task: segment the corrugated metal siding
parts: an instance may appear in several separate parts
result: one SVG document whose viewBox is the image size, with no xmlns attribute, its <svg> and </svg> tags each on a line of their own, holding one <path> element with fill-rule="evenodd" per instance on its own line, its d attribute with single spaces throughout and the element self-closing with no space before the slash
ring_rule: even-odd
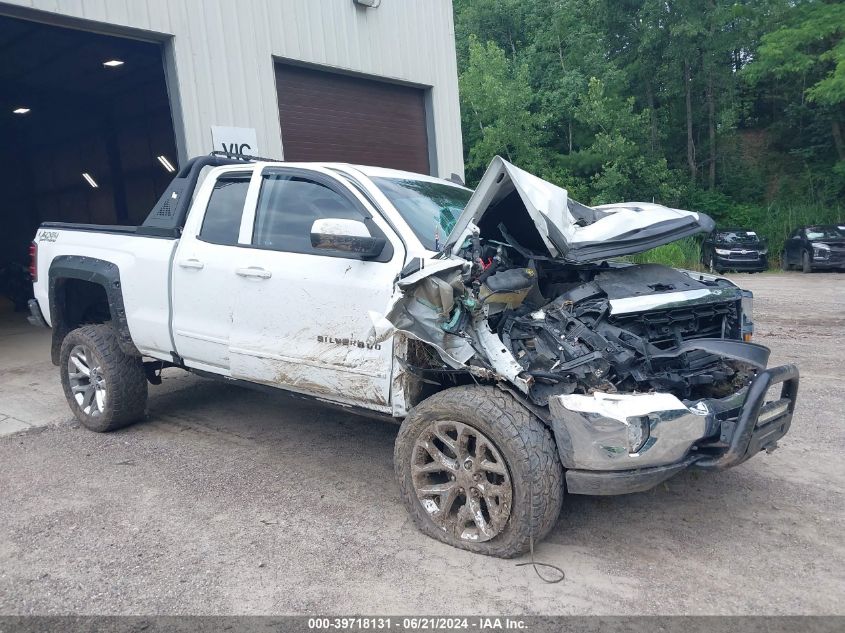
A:
<svg viewBox="0 0 845 633">
<path fill-rule="evenodd" d="M 435 137 L 437 170 L 440 175 L 463 174 L 463 165 L 452 9 L 450 0 L 383 0 L 379 9 L 365 9 L 348 0 L 97 0 L 7 0 L 0 5 L 14 5 L 107 24 L 174 36 L 172 41 L 187 154 L 207 153 L 211 148 L 210 126 L 217 125 L 256 127 L 260 153 L 277 157 L 283 154 L 272 57 L 292 60 L 432 87 L 432 113 Z"/>
</svg>

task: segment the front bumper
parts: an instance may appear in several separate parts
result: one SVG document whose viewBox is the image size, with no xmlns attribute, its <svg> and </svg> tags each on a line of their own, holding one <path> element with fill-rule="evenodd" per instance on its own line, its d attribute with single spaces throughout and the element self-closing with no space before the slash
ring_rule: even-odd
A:
<svg viewBox="0 0 845 633">
<path fill-rule="evenodd" d="M 760 255 L 752 259 L 737 259 L 726 256 L 713 255 L 714 267 L 719 270 L 751 271 L 756 272 L 761 272 L 768 269 L 768 259 L 767 255 Z"/>
<path fill-rule="evenodd" d="M 687 468 L 719 470 L 740 464 L 761 450 L 772 450 L 789 429 L 794 411 L 799 381 L 799 371 L 793 364 L 762 370 L 747 388 L 726 398 L 682 401 L 666 393 L 622 395 L 614 394 L 564 395 L 551 398 L 549 403 L 552 423 L 562 463 L 566 470 L 567 489 L 572 494 L 614 495 L 647 490 Z M 779 398 L 767 394 L 771 387 L 781 383 Z M 631 426 L 642 424 L 647 427 L 647 432 L 631 433 Z"/>
<path fill-rule="evenodd" d="M 813 257 L 811 261 L 811 267 L 814 269 L 824 270 L 825 269 L 845 269 L 845 254 L 837 252 L 838 253 L 832 253 L 826 257 Z"/>
</svg>

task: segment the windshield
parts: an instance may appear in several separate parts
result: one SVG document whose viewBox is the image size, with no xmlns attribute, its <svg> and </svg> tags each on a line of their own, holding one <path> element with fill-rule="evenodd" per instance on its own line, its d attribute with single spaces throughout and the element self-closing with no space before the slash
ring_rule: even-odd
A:
<svg viewBox="0 0 845 633">
<path fill-rule="evenodd" d="M 472 195 L 472 191 L 458 186 L 437 182 L 408 179 L 374 177 L 372 180 L 396 208 L 426 249 L 438 252 L 444 244 L 455 223 Z"/>
<path fill-rule="evenodd" d="M 808 240 L 840 239 L 845 239 L 845 228 L 833 226 L 817 226 L 815 227 L 808 227 L 806 230 L 806 235 Z"/>
<path fill-rule="evenodd" d="M 743 244 L 756 243 L 760 241 L 756 233 L 752 231 L 738 230 L 729 230 L 725 231 L 718 231 L 715 235 L 715 241 L 720 243 L 735 244 Z"/>
</svg>

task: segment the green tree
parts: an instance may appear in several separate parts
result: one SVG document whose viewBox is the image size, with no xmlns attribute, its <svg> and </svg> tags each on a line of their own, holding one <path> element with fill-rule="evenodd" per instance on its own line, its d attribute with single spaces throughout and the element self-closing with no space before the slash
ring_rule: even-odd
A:
<svg viewBox="0 0 845 633">
<path fill-rule="evenodd" d="M 504 51 L 492 40 L 482 45 L 475 36 L 470 36 L 468 44 L 468 61 L 459 79 L 464 139 L 468 148 L 467 171 L 471 179 L 478 179 L 493 156 L 500 155 L 528 170 L 543 174 L 548 173 L 548 162 L 544 150 L 543 117 L 534 111 L 534 93 L 529 83 L 527 66 L 507 58 Z"/>
<path fill-rule="evenodd" d="M 649 201 L 657 199 L 663 201 L 677 199 L 680 191 L 672 185 L 673 178 L 665 159 L 652 157 L 643 152 L 643 148 L 648 147 L 649 111 L 634 112 L 635 101 L 633 97 L 623 98 L 606 94 L 604 86 L 600 80 L 592 77 L 587 91 L 575 110 L 577 120 L 595 132 L 593 143 L 585 150 L 598 158 L 600 166 L 590 180 L 592 203 L 604 203 L 630 199 Z"/>
<path fill-rule="evenodd" d="M 845 4 L 813 0 L 799 3 L 786 16 L 786 24 L 764 36 L 758 51 L 758 60 L 748 68 L 748 74 L 751 79 L 758 82 L 764 77 L 772 77 L 778 80 L 800 81 L 803 98 L 821 108 L 821 114 L 829 121 L 831 137 L 839 160 L 845 162 L 845 143 L 843 139 L 843 121 L 845 117 Z"/>
</svg>

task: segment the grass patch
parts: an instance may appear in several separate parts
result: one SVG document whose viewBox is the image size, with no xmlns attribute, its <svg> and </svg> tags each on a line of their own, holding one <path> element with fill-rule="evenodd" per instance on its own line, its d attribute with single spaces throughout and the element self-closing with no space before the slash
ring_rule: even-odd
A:
<svg viewBox="0 0 845 633">
<path fill-rule="evenodd" d="M 694 237 L 688 237 L 632 256 L 627 260 L 637 263 L 653 263 L 660 264 L 675 268 L 682 268 L 696 270 L 702 270 L 700 263 L 700 241 Z"/>
</svg>

